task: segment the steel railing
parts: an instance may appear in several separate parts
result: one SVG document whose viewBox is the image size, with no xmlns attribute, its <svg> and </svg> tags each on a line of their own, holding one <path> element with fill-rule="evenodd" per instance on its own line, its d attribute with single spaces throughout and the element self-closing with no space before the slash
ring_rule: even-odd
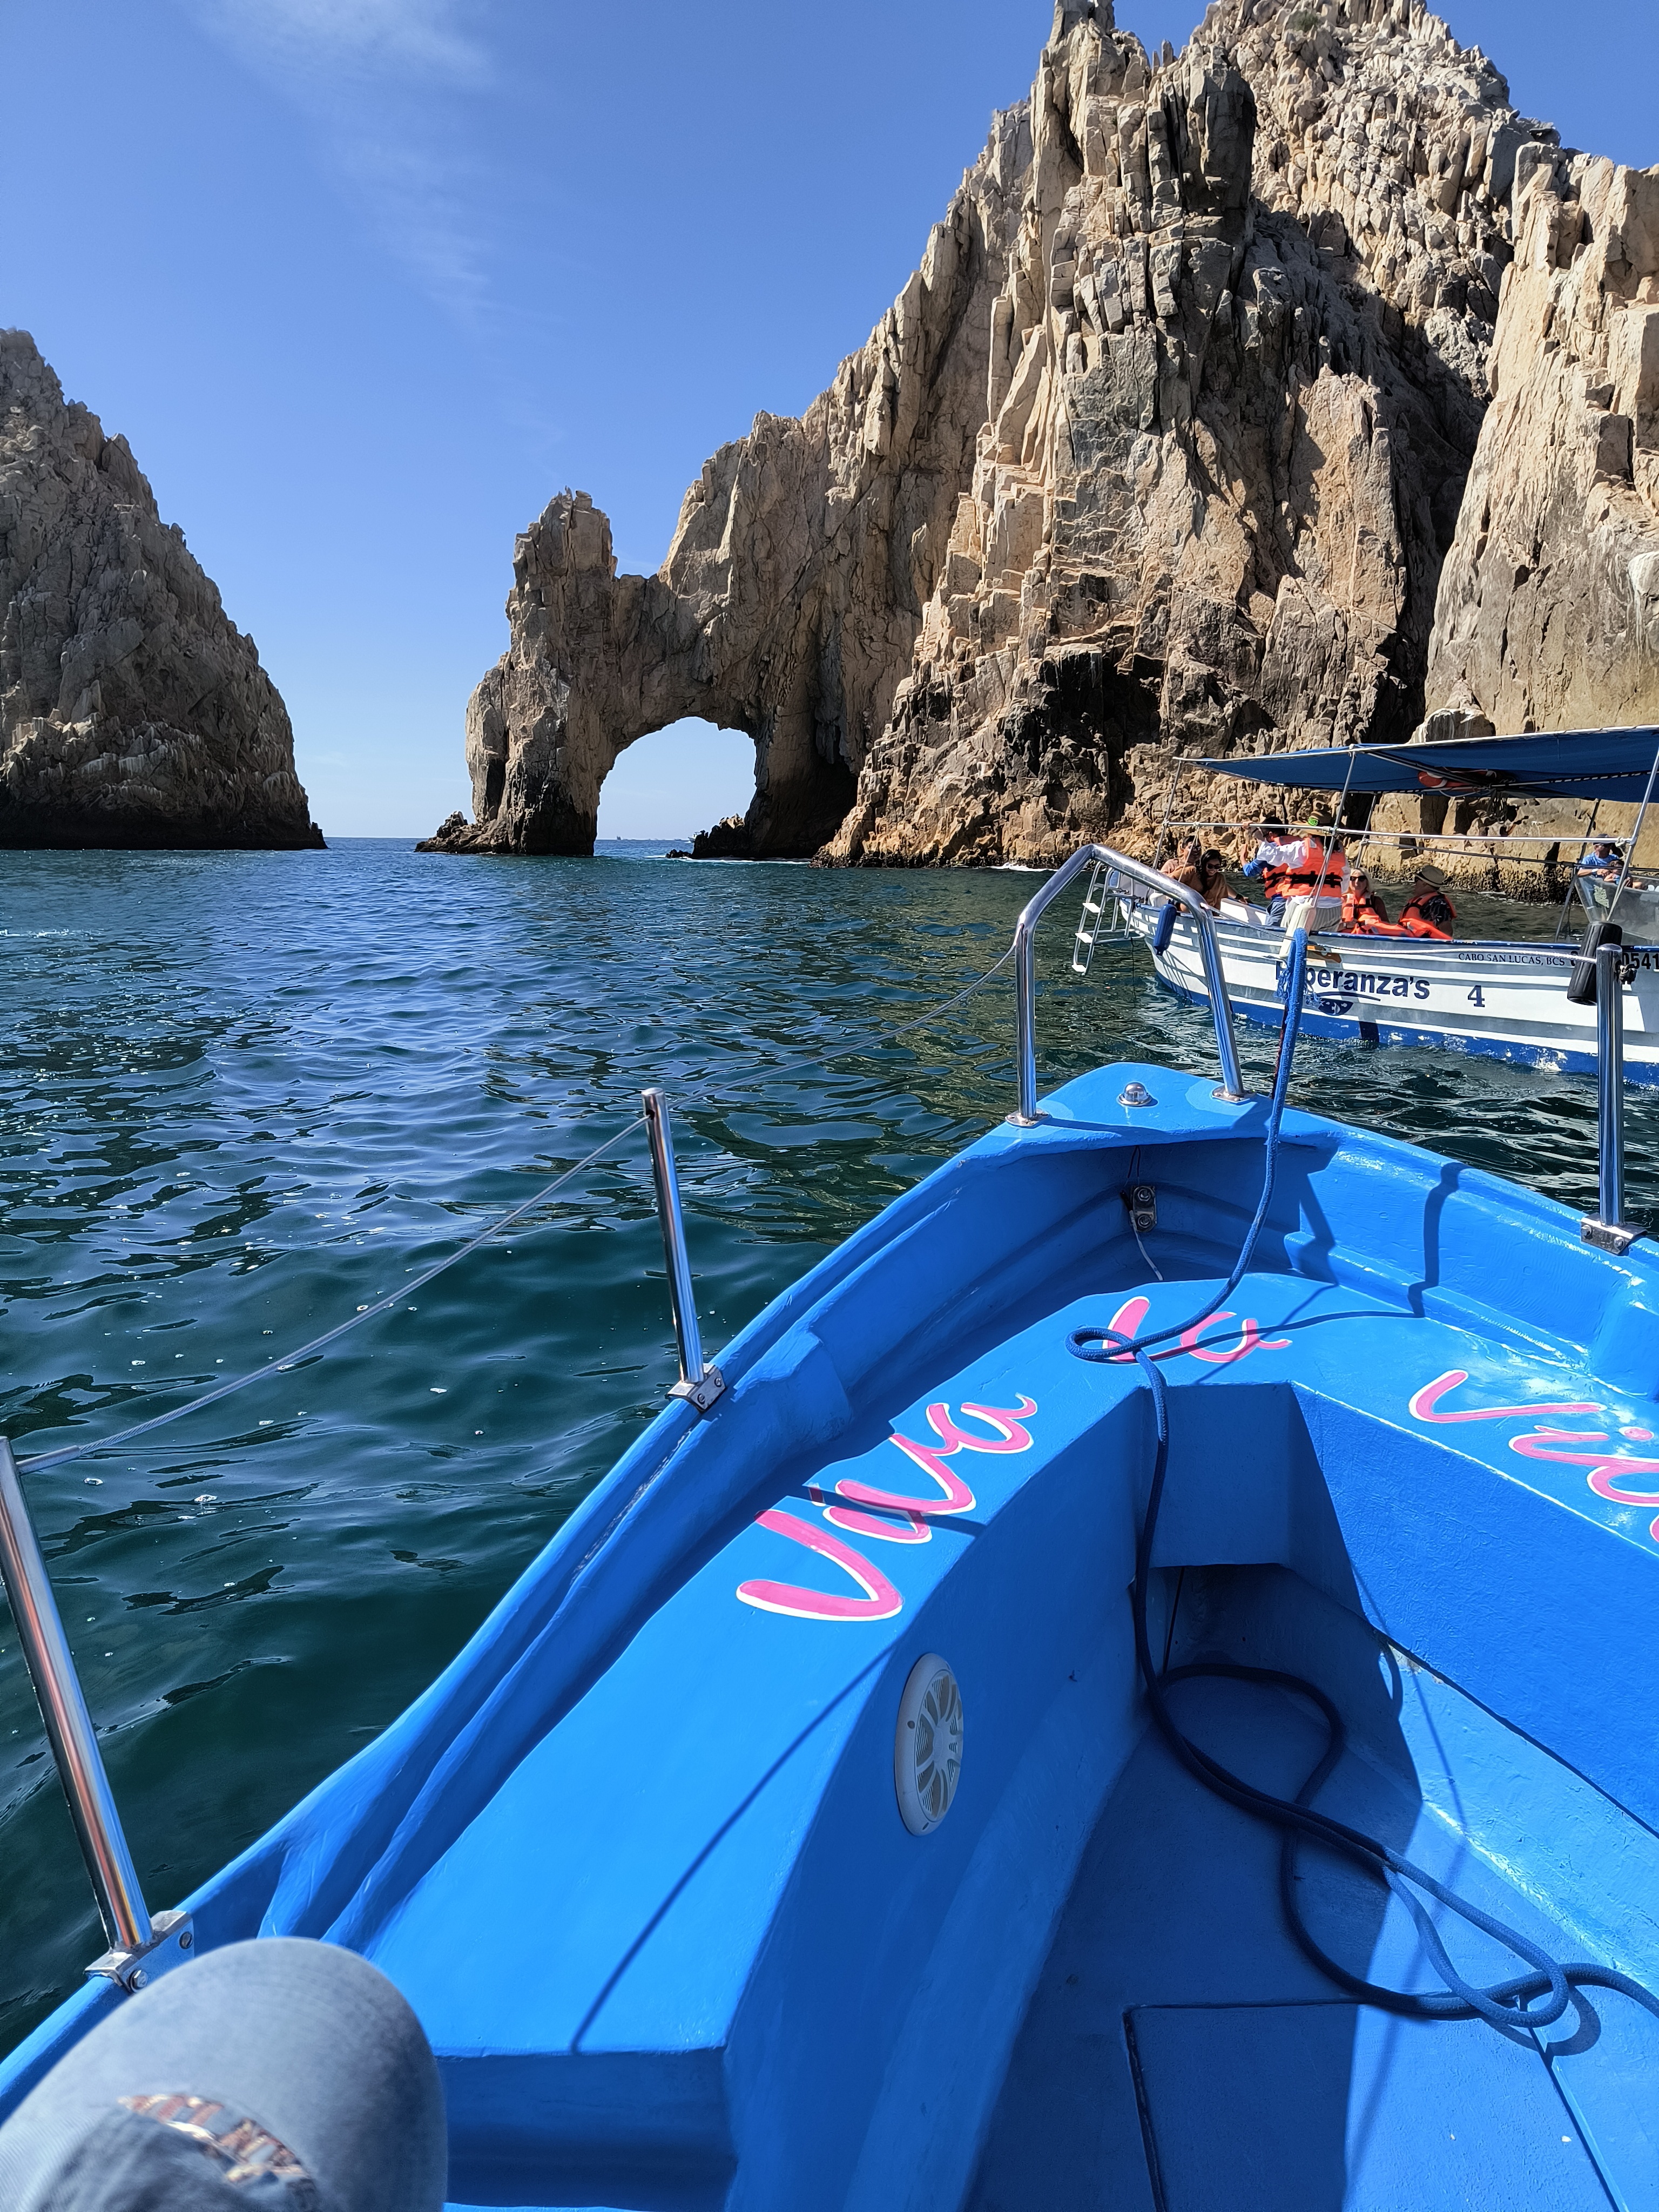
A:
<svg viewBox="0 0 1659 2212">
<path fill-rule="evenodd" d="M 1232 1010 L 1224 979 L 1212 915 L 1199 895 L 1155 869 L 1098 844 L 1081 848 L 1048 878 L 1018 918 L 1014 938 L 1016 995 L 1018 1108 L 1009 1121 L 1025 1127 L 1038 1121 L 1036 1085 L 1035 944 L 1036 927 L 1047 908 L 1086 869 L 1100 864 L 1111 872 L 1102 889 L 1103 897 L 1117 887 L 1115 877 L 1183 907 L 1195 920 L 1221 1065 L 1223 1097 L 1239 1102 L 1245 1097 L 1234 1036 Z"/>
<path fill-rule="evenodd" d="M 1073 856 L 1022 913 L 1017 925 L 1020 1110 L 1009 1119 L 1025 1127 L 1036 1121 L 1034 932 L 1036 922 L 1052 899 L 1089 866 L 1102 865 L 1110 871 L 1101 893 L 1103 902 L 1116 874 L 1185 908 L 1198 923 L 1200 954 L 1212 1010 L 1224 1073 L 1224 1097 L 1242 1096 L 1228 999 L 1212 915 L 1197 895 L 1158 872 L 1100 846 L 1089 846 Z M 1646 1231 L 1625 1221 L 1624 991 L 1634 975 L 1631 948 L 1616 942 L 1599 945 L 1594 955 L 1597 1043 L 1598 1213 L 1581 1221 L 1583 1240 L 1620 1255 Z M 1577 969 L 1585 964 L 1586 954 L 1540 945 L 1532 948 L 1536 957 Z"/>
<path fill-rule="evenodd" d="M 0 1436 L 0 1567 L 21 1649 L 93 1887 L 110 1948 L 87 1971 L 107 1976 L 128 1990 L 137 1990 L 189 1955 L 194 1938 L 188 1915 L 179 1911 L 150 1915 L 124 1832 L 9 1443 Z"/>
<path fill-rule="evenodd" d="M 671 1389 L 670 1395 L 684 1399 L 705 1411 L 724 1393 L 726 1386 L 719 1369 L 707 1364 L 702 1349 L 672 1142 L 670 1111 L 666 1096 L 660 1089 L 647 1088 L 641 1094 L 664 1244 L 680 1370 L 679 1381 Z"/>
<path fill-rule="evenodd" d="M 179 1910 L 150 1914 L 125 1832 L 9 1439 L 0 1435 L 0 1573 L 55 1764 L 88 1872 L 109 1948 L 86 1970 L 134 1992 L 194 1954 L 194 1933 L 190 1914 Z M 698 1326 L 666 1097 L 657 1088 L 642 1092 L 681 1374 L 669 1393 L 704 1413 L 726 1389 L 719 1369 L 705 1360 Z M 191 1412 L 226 1394 L 216 1390 L 142 1428 Z M 293 1362 L 276 1362 L 239 1380 L 238 1388 Z M 538 1203 L 544 1192 L 493 1224 L 498 1230 Z M 446 1264 L 465 1256 L 484 1239 L 473 1238 Z"/>
<path fill-rule="evenodd" d="M 132 1991 L 194 1954 L 191 1918 L 181 1910 L 150 1914 L 126 1839 L 9 1440 L 0 1436 L 0 1571 L 24 1656 L 108 1940 L 109 1949 L 87 1970 Z M 1009 1120 L 1025 1127 L 1039 1122 L 1035 1050 L 1036 927 L 1047 908 L 1086 867 L 1103 866 L 1103 898 L 1128 883 L 1185 909 L 1194 917 L 1212 1014 L 1226 1099 L 1245 1097 L 1212 916 L 1198 896 L 1159 872 L 1101 845 L 1090 844 L 1055 872 L 1019 915 L 1011 951 L 1015 958 L 1018 1108 Z M 681 1371 L 669 1395 L 705 1413 L 726 1390 L 720 1370 L 704 1358 L 697 1319 L 666 1096 L 655 1087 L 641 1092 Z M 1623 992 L 1628 978 L 1626 948 L 1607 944 L 1595 955 L 1599 1081 L 1600 1218 L 1582 1224 L 1586 1241 L 1622 1253 L 1643 1231 L 1623 1223 Z M 290 1364 L 277 1361 L 240 1379 L 247 1383 Z M 219 1389 L 175 1411 L 181 1415 L 225 1394 Z M 495 1224 L 502 1227 L 538 1202 L 540 1194 Z M 454 1258 L 475 1249 L 483 1237 L 469 1240 Z"/>
</svg>

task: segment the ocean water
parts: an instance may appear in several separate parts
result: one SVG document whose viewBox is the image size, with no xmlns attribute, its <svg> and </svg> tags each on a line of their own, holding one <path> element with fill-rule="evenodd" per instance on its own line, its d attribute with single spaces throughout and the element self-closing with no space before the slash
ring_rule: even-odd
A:
<svg viewBox="0 0 1659 2212">
<path fill-rule="evenodd" d="M 671 1094 L 705 1340 L 713 1351 L 836 1242 L 1012 1105 L 1012 996 L 1006 973 L 961 1006 L 898 1036 L 1000 955 L 1036 878 L 1022 871 L 826 873 L 801 866 L 667 863 L 661 846 L 607 844 L 592 861 L 456 859 L 371 841 L 289 854 L 0 854 L 0 1426 L 21 1454 L 110 1432 L 272 1357 L 378 1299 L 634 1119 L 644 1084 Z M 171 1905 L 382 1728 L 440 1668 L 659 1406 L 677 1368 L 647 1156 L 637 1133 L 514 1230 L 319 1358 L 133 1445 L 24 1478 L 150 1905 Z M 1595 1197 L 1594 1084 L 1452 1054 L 1309 1043 L 1299 1050 L 1295 1100 L 1517 1176 L 1582 1209 Z M 70 1989 L 103 1941 L 10 1624 L 0 1605 L 0 2050 Z M 1158 988 L 1144 952 L 1103 946 L 1086 982 L 1070 975 L 1071 899 L 1053 910 L 1041 964 L 1040 1061 L 1048 1079 L 1126 1054 L 1212 1066 L 1210 1020 Z M 1630 1093 L 1632 1211 L 1659 1208 L 1659 1100 Z M 1548 913 L 1468 900 L 1467 933 L 1548 934 Z M 1273 1039 L 1241 1024 L 1246 1066 L 1266 1078 Z"/>
</svg>

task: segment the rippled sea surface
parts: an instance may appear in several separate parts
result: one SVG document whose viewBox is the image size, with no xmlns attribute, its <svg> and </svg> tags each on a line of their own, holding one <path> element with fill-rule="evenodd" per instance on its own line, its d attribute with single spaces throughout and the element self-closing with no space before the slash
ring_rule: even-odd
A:
<svg viewBox="0 0 1659 2212">
<path fill-rule="evenodd" d="M 272 1357 L 378 1299 L 634 1119 L 644 1084 L 672 1096 L 705 1337 L 714 1349 L 859 1223 L 1006 1112 L 1012 1103 L 1012 1000 L 1006 974 L 936 1023 L 896 1036 L 997 957 L 1036 879 L 1022 872 L 830 873 L 800 866 L 666 863 L 659 847 L 611 845 L 593 861 L 460 860 L 365 841 L 317 854 L 0 854 L 0 1426 L 21 1453 L 107 1433 Z M 315 1360 L 122 1449 L 25 1478 L 150 1905 L 172 1905 L 383 1727 L 432 1676 L 657 1408 L 677 1370 L 647 1162 L 637 1134 L 521 1225 Z M 1587 1207 L 1595 1192 L 1594 1084 L 1461 1055 L 1305 1042 L 1297 1055 L 1297 1103 L 1412 1138 Z M 0 2049 L 24 2033 L 104 1946 L 8 1614 L 0 1607 Z M 1214 1065 L 1209 1018 L 1162 993 L 1143 951 L 1103 946 L 1085 983 L 1068 971 L 1074 900 L 1054 908 L 1042 963 L 1041 1062 L 1048 1079 L 1119 1056 Z M 1659 1100 L 1630 1094 L 1632 1211 L 1659 1206 Z M 1553 913 L 1469 899 L 1464 933 L 1548 935 Z M 1265 1076 L 1273 1039 L 1245 1028 L 1246 1065 Z"/>
</svg>

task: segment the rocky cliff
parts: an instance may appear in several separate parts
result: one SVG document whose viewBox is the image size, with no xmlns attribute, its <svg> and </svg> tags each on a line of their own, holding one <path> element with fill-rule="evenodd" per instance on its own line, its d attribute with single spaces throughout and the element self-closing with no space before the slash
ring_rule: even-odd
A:
<svg viewBox="0 0 1659 2212">
<path fill-rule="evenodd" d="M 1514 189 L 1515 260 L 1506 275 L 1487 374 L 1492 396 L 1439 586 L 1425 686 L 1434 736 L 1659 724 L 1659 170 L 1635 172 L 1602 160 L 1537 146 L 1522 149 Z M 1385 800 L 1372 817 L 1373 828 L 1496 835 L 1451 864 L 1454 875 L 1522 893 L 1560 892 L 1541 839 L 1574 839 L 1591 826 L 1592 809 L 1578 803 Z M 1602 832 L 1628 831 L 1635 809 L 1604 806 L 1593 818 Z M 1650 818 L 1638 857 L 1659 866 L 1659 818 Z"/>
<path fill-rule="evenodd" d="M 1406 738 L 1422 717 L 1436 592 L 1480 434 L 1516 184 L 1554 160 L 1554 133 L 1514 113 L 1501 76 L 1415 0 L 1216 0 L 1183 54 L 1152 57 L 1100 6 L 1061 0 L 1029 101 L 1001 115 L 895 307 L 799 422 L 766 417 L 706 466 L 656 577 L 617 577 L 605 518 L 580 493 L 557 498 L 516 549 L 508 653 L 477 688 L 467 719 L 475 820 L 444 825 L 447 848 L 589 851 L 602 779 L 623 744 L 684 714 L 747 730 L 757 745 L 751 849 L 855 862 L 1053 861 L 1090 835 L 1150 841 L 1180 751 Z M 1210 796 L 1189 782 L 1182 811 L 1204 811 Z"/>
<path fill-rule="evenodd" d="M 1638 173 L 1601 160 L 1529 148 L 1516 189 L 1516 247 L 1488 370 L 1492 401 L 1467 486 L 1455 543 L 1442 573 L 1426 686 L 1433 703 L 1483 715 L 1504 731 L 1659 722 L 1659 168 Z"/>
<path fill-rule="evenodd" d="M 84 405 L 65 403 L 58 380 L 25 332 L 0 331 L 0 847 L 286 847 L 322 844 L 295 772 L 289 718 L 252 645 L 225 617 L 217 590 L 188 551 L 181 532 L 161 522 L 152 493 L 123 437 L 108 438 Z"/>
</svg>

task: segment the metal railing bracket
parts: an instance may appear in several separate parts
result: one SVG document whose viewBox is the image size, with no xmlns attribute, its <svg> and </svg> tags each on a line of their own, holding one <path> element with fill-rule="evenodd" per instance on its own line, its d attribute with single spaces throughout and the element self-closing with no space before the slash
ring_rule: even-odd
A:
<svg viewBox="0 0 1659 2212">
<path fill-rule="evenodd" d="M 701 1411 L 707 1411 L 724 1394 L 726 1386 L 719 1367 L 709 1365 L 700 1381 L 694 1382 L 684 1378 L 671 1386 L 668 1394 L 670 1398 L 684 1400 Z"/>
<path fill-rule="evenodd" d="M 87 1978 L 100 1975 L 113 1981 L 130 1993 L 136 1993 L 164 1973 L 188 1961 L 194 1953 L 194 1933 L 191 1916 L 183 1910 L 161 1911 L 153 1916 L 151 1941 L 131 1951 L 118 1948 L 105 1952 L 84 1970 Z"/>
</svg>

